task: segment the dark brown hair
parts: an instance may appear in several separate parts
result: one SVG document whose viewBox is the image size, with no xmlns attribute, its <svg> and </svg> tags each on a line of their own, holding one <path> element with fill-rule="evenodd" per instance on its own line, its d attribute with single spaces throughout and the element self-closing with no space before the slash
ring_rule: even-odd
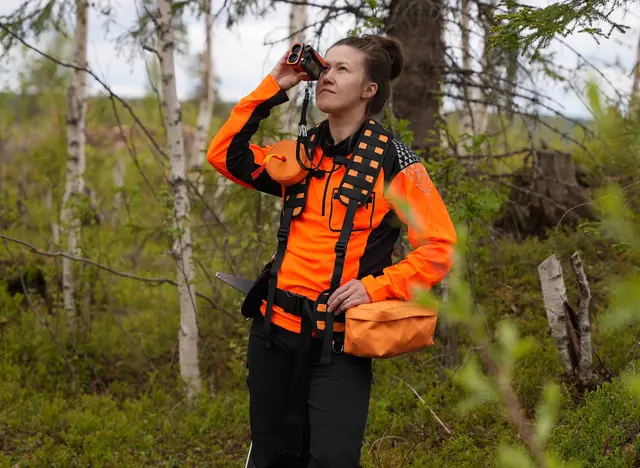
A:
<svg viewBox="0 0 640 468">
<path fill-rule="evenodd" d="M 361 37 L 351 36 L 342 39 L 333 44 L 330 48 L 343 45 L 352 47 L 365 53 L 366 57 L 364 67 L 368 80 L 376 83 L 378 87 L 376 94 L 372 97 L 368 105 L 367 112 L 370 116 L 377 115 L 382 111 L 391 91 L 391 81 L 395 80 L 403 71 L 405 63 L 405 54 L 403 45 L 398 39 L 392 36 L 370 35 L 366 34 Z"/>
</svg>

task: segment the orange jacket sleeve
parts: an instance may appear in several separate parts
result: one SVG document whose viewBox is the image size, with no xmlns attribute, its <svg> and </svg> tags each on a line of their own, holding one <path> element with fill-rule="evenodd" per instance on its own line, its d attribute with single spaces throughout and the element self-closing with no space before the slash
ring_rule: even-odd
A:
<svg viewBox="0 0 640 468">
<path fill-rule="evenodd" d="M 444 203 L 422 163 L 416 162 L 403 169 L 392 179 L 387 191 L 387 199 L 402 222 L 408 225 L 408 238 L 414 250 L 398 263 L 384 269 L 381 276 L 366 276 L 362 281 L 373 302 L 391 299 L 403 299 L 407 300 L 412 298 L 412 289 L 417 287 L 430 288 L 441 281 L 450 270 L 453 264 L 454 249 L 457 239 L 454 227 L 447 209 Z"/>
<path fill-rule="evenodd" d="M 267 171 L 263 171 L 255 179 L 251 176 L 264 162 L 270 147 L 261 147 L 250 143 L 250 139 L 257 131 L 261 121 L 268 117 L 272 108 L 287 101 L 287 95 L 279 86 L 270 73 L 252 93 L 240 100 L 234 107 L 228 119 L 210 143 L 207 153 L 207 158 L 210 164 L 223 176 L 240 185 L 274 195 L 282 196 L 282 185 L 272 180 Z"/>
</svg>

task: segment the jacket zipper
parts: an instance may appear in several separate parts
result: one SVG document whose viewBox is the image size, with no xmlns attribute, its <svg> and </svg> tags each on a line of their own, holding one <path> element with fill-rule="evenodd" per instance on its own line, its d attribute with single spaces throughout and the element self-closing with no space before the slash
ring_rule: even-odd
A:
<svg viewBox="0 0 640 468">
<path fill-rule="evenodd" d="M 332 166 L 332 168 L 328 175 L 323 194 L 322 205 L 322 209 L 321 214 L 323 218 L 325 216 L 326 198 L 328 187 L 331 177 L 335 169 L 336 165 L 335 161 L 333 161 Z"/>
</svg>

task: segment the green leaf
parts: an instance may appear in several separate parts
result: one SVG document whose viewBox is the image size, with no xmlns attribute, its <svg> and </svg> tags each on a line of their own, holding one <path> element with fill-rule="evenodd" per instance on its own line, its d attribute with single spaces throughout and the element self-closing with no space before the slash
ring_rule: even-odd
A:
<svg viewBox="0 0 640 468">
<path fill-rule="evenodd" d="M 590 108 L 597 120 L 602 120 L 604 117 L 604 113 L 602 108 L 601 97 L 599 90 L 595 82 L 591 80 L 589 80 L 586 86 L 586 93 Z"/>
<path fill-rule="evenodd" d="M 640 322 L 640 312 L 637 305 L 640 304 L 640 275 L 636 274 L 622 284 L 618 285 L 614 290 L 611 301 L 611 311 L 601 317 L 601 323 L 604 329 L 608 330 L 612 330 L 634 323 Z"/>
<path fill-rule="evenodd" d="M 181 13 L 185 6 L 186 7 L 190 2 L 190 0 L 185 0 L 183 1 L 178 1 L 171 4 L 172 12 L 174 15 L 179 14 Z"/>
<path fill-rule="evenodd" d="M 640 375 L 624 375 L 621 379 L 625 385 L 629 388 L 631 392 L 635 395 L 636 399 L 640 402 Z"/>
<path fill-rule="evenodd" d="M 500 345 L 498 358 L 505 367 L 509 375 L 510 375 L 516 362 L 528 354 L 537 344 L 533 337 L 520 338 L 516 326 L 509 320 L 503 320 L 498 326 L 496 333 L 497 338 Z"/>
<path fill-rule="evenodd" d="M 517 447 L 501 444 L 498 450 L 497 462 L 499 467 L 504 468 L 535 468 L 535 465 L 528 455 L 521 447 Z"/>
<path fill-rule="evenodd" d="M 555 424 L 557 417 L 561 398 L 560 387 L 554 383 L 550 383 L 545 386 L 543 394 L 543 398 L 537 412 L 537 417 L 535 425 L 535 436 L 541 446 L 544 446 Z"/>
<path fill-rule="evenodd" d="M 458 411 L 462 413 L 466 413 L 476 407 L 482 404 L 498 400 L 498 394 L 492 383 L 489 380 L 481 371 L 478 363 L 476 359 L 472 358 L 465 365 L 459 373 L 455 375 L 454 380 L 459 385 L 468 393 L 468 399 L 459 404 Z"/>
</svg>

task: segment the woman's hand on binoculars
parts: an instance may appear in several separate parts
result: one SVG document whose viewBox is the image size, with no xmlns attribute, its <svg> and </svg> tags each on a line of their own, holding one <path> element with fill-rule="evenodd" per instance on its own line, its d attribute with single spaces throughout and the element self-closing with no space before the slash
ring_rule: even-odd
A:
<svg viewBox="0 0 640 468">
<path fill-rule="evenodd" d="M 298 84 L 302 81 L 309 81 L 312 79 L 304 72 L 298 72 L 291 66 L 287 65 L 286 61 L 289 54 L 288 50 L 275 66 L 271 72 L 272 75 L 282 90 L 287 91 Z"/>
</svg>

